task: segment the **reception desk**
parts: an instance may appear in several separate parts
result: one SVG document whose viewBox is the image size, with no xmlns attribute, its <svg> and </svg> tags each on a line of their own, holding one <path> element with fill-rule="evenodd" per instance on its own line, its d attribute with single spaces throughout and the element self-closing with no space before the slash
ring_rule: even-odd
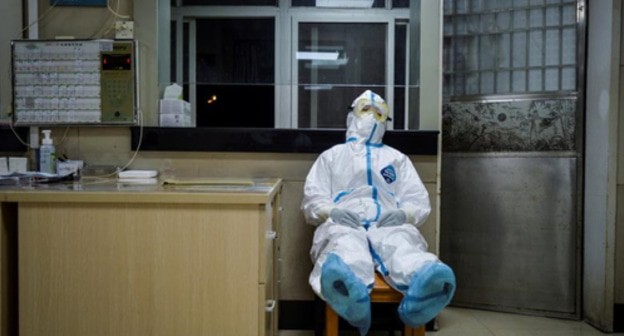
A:
<svg viewBox="0 0 624 336">
<path fill-rule="evenodd" d="M 113 181 L 103 183 L 79 183 L 44 185 L 33 187 L 1 186 L 3 241 L 2 307 L 3 329 L 11 328 L 12 319 L 17 319 L 20 336 L 211 335 L 277 335 L 277 306 L 276 256 L 279 251 L 280 180 L 254 180 L 247 183 L 229 181 L 178 185 L 146 185 L 120 184 Z M 18 297 L 11 300 L 11 288 L 18 288 Z M 17 239 L 17 246 L 11 244 L 12 237 Z M 19 277 L 15 277 L 10 270 L 17 270 Z"/>
</svg>

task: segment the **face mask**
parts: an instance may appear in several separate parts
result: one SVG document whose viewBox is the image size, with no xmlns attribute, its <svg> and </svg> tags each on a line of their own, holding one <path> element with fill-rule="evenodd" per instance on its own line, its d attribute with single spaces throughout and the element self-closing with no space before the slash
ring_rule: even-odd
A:
<svg viewBox="0 0 624 336">
<path fill-rule="evenodd" d="M 349 113 L 347 120 L 348 129 L 347 132 L 347 138 L 356 139 L 356 142 L 361 143 L 367 142 L 376 144 L 381 143 L 385 130 L 385 123 L 377 121 L 372 114 L 367 114 L 362 117 L 358 117 L 353 113 Z"/>
<path fill-rule="evenodd" d="M 361 116 L 355 117 L 353 121 L 355 129 L 357 130 L 358 134 L 362 136 L 366 136 L 370 135 L 373 129 L 377 123 L 377 121 L 374 115 L 370 113 L 368 113 Z"/>
</svg>

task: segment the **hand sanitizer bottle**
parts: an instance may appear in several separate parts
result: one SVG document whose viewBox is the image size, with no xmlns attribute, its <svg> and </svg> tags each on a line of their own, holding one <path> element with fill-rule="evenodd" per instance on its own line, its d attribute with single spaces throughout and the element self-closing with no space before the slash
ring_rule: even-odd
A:
<svg viewBox="0 0 624 336">
<path fill-rule="evenodd" d="M 42 143 L 39 150 L 39 168 L 40 172 L 45 173 L 56 174 L 56 156 L 55 147 L 51 138 L 50 137 L 51 130 L 41 130 L 45 137 L 42 139 Z"/>
</svg>

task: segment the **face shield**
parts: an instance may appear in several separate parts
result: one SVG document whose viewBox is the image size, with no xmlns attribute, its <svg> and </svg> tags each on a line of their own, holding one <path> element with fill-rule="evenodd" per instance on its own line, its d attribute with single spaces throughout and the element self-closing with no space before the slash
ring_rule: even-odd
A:
<svg viewBox="0 0 624 336">
<path fill-rule="evenodd" d="M 347 117 L 347 138 L 349 142 L 355 140 L 356 143 L 364 142 L 374 144 L 381 143 L 386 126 L 386 121 L 390 120 L 389 115 L 389 108 L 382 97 L 369 90 L 367 90 L 354 100 L 351 106 L 351 111 Z"/>
<path fill-rule="evenodd" d="M 392 120 L 389 116 L 389 109 L 387 103 L 378 95 L 374 93 L 369 90 L 367 90 L 354 101 L 351 107 L 352 107 L 354 115 L 361 118 L 365 117 L 368 114 L 372 114 L 377 121 L 381 122 L 385 122 L 388 120 Z"/>
<path fill-rule="evenodd" d="M 380 104 L 375 104 L 367 100 L 362 99 L 362 100 L 357 101 L 353 109 L 354 115 L 358 117 L 363 117 L 368 114 L 372 114 L 376 120 L 380 122 L 384 122 L 391 119 L 389 116 L 387 104 L 384 102 Z"/>
</svg>

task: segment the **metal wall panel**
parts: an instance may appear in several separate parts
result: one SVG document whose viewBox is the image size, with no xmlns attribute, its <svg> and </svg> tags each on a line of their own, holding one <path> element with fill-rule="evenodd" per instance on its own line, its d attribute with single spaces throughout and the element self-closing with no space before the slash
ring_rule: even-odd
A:
<svg viewBox="0 0 624 336">
<path fill-rule="evenodd" d="M 457 277 L 457 290 L 453 303 L 455 305 L 565 317 L 574 317 L 577 313 L 578 287 L 577 212 L 576 157 L 547 157 L 533 154 L 521 155 L 463 154 L 444 154 L 442 162 L 441 245 L 441 258 L 453 268 Z"/>
<path fill-rule="evenodd" d="M 509 100 L 502 101 L 456 102 L 443 104 L 443 140 L 444 152 L 494 152 L 521 151 L 526 152 L 549 151 L 569 151 L 576 150 L 575 144 L 577 123 L 578 103 L 577 98 L 573 95 L 556 97 Z"/>
</svg>

